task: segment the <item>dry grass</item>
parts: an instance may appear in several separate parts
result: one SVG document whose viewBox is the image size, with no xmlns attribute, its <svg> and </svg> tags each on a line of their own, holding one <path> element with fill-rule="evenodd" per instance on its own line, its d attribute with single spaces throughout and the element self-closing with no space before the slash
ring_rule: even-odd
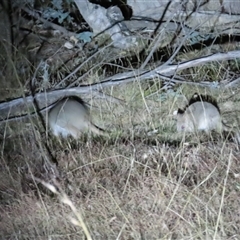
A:
<svg viewBox="0 0 240 240">
<path fill-rule="evenodd" d="M 183 88 L 181 96 L 167 95 L 165 99 L 161 92 L 149 92 L 148 84 L 141 84 L 137 83 L 110 90 L 115 96 L 127 100 L 125 105 L 115 104 L 105 100 L 90 100 L 96 108 L 92 109 L 94 122 L 98 125 L 114 132 L 109 140 L 98 136 L 92 137 L 83 136 L 77 143 L 70 139 L 60 144 L 55 140 L 51 141 L 52 150 L 59 162 L 59 168 L 62 174 L 60 182 L 61 189 L 65 192 L 77 210 L 72 211 L 63 201 L 63 192 L 56 196 L 40 184 L 22 176 L 31 169 L 31 174 L 41 178 L 42 154 L 37 143 L 39 139 L 34 136 L 32 127 L 19 129 L 18 135 L 5 138 L 1 145 L 0 221 L 0 235 L 2 239 L 86 239 L 82 227 L 71 223 L 77 218 L 76 211 L 80 214 L 90 234 L 93 239 L 225 239 L 240 239 L 240 233 L 240 188 L 239 181 L 240 177 L 239 152 L 238 146 L 218 135 L 211 138 L 203 134 L 185 136 L 176 133 L 175 124 L 172 114 L 175 109 L 183 103 L 185 92 L 188 97 L 196 91 L 205 92 L 205 89 Z M 219 100 L 226 99 L 231 93 L 215 92 Z M 149 136 L 148 132 L 157 128 L 160 133 Z M 220 102 L 220 107 L 224 110 L 224 101 Z"/>
</svg>

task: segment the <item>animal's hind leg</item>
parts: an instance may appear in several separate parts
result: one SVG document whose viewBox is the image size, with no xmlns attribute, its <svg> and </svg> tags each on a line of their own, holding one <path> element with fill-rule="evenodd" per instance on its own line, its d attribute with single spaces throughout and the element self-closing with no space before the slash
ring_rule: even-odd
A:
<svg viewBox="0 0 240 240">
<path fill-rule="evenodd" d="M 69 134 L 73 136 L 75 139 L 79 138 L 81 133 L 80 130 L 72 125 L 71 126 L 70 124 L 66 126 L 67 131 L 68 129 Z"/>
</svg>

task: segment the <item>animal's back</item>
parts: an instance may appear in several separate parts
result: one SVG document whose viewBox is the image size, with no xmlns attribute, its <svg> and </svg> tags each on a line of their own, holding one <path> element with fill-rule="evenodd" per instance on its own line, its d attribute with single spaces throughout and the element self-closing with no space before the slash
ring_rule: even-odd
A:
<svg viewBox="0 0 240 240">
<path fill-rule="evenodd" d="M 189 106 L 190 107 L 186 110 L 186 114 L 190 114 L 189 115 L 194 123 L 195 128 L 198 130 L 203 130 L 207 131 L 219 128 L 221 123 L 221 119 L 220 114 L 218 110 L 213 104 L 206 102 L 196 102 Z"/>
<path fill-rule="evenodd" d="M 74 99 L 67 98 L 60 101 L 50 110 L 49 115 L 49 120 L 48 118 L 50 128 L 52 129 L 54 135 L 59 136 L 60 134 L 64 137 L 68 136 L 66 135 L 71 135 L 75 137 L 75 138 L 78 137 L 80 131 L 85 129 L 88 127 L 89 121 L 89 115 L 88 110 L 83 104 L 78 101 Z"/>
<path fill-rule="evenodd" d="M 180 131 L 186 131 L 191 132 L 195 130 L 202 130 L 207 131 L 215 129 L 221 128 L 221 118 L 220 113 L 218 107 L 209 102 L 201 101 L 197 101 L 192 103 L 183 111 L 184 110 L 179 110 L 178 112 L 177 125 L 177 130 Z"/>
</svg>

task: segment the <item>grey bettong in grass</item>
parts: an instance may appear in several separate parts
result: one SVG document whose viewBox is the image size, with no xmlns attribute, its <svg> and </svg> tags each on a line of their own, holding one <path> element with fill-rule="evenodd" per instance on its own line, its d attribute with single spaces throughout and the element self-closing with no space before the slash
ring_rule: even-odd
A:
<svg viewBox="0 0 240 240">
<path fill-rule="evenodd" d="M 230 131 L 233 129 L 226 125 L 222 120 L 220 111 L 216 101 L 211 97 L 207 95 L 200 95 L 196 93 L 191 97 L 187 106 L 183 110 L 178 108 L 177 115 L 177 132 L 193 132 L 197 130 L 202 130 L 208 132 L 212 130 L 223 131 Z"/>
<path fill-rule="evenodd" d="M 50 110 L 48 114 L 48 123 L 54 135 L 58 137 L 61 136 L 65 138 L 70 135 L 77 139 L 83 131 L 89 129 L 93 132 L 99 135 L 108 136 L 108 134 L 102 129 L 98 127 L 94 124 L 91 121 L 90 115 L 88 109 L 80 98 L 76 97 L 66 97 L 57 102 Z"/>
</svg>

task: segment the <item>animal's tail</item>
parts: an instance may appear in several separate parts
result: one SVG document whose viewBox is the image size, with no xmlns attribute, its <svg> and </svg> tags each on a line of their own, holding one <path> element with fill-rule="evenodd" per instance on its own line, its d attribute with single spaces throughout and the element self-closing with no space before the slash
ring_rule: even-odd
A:
<svg viewBox="0 0 240 240">
<path fill-rule="evenodd" d="M 227 132 L 227 136 L 231 138 L 234 142 L 235 144 L 240 145 L 240 132 L 237 128 L 236 130 L 236 127 L 232 127 L 228 125 L 223 122 L 222 121 L 223 130 L 225 131 L 225 135 Z"/>
<path fill-rule="evenodd" d="M 233 127 L 230 126 L 222 121 L 222 127 L 224 131 L 229 132 L 233 131 Z"/>
<path fill-rule="evenodd" d="M 235 132 L 234 137 L 234 139 L 233 139 L 236 144 L 239 145 L 240 145 L 240 131 L 236 131 L 238 132 Z"/>
<path fill-rule="evenodd" d="M 99 135 L 105 136 L 109 137 L 109 134 L 103 129 L 99 127 L 92 123 L 90 123 L 90 127 L 91 131 Z"/>
</svg>

